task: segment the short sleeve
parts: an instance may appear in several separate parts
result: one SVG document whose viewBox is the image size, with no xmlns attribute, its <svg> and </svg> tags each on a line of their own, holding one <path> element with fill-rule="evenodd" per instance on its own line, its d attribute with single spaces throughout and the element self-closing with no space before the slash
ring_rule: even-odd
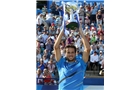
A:
<svg viewBox="0 0 140 90">
<path fill-rule="evenodd" d="M 81 64 L 83 69 L 85 70 L 87 66 L 87 64 L 83 59 L 77 58 L 77 59 Z"/>
<path fill-rule="evenodd" d="M 64 62 L 64 58 L 62 56 L 58 62 L 56 62 L 56 67 L 57 65 L 58 70 L 60 70 Z"/>
</svg>

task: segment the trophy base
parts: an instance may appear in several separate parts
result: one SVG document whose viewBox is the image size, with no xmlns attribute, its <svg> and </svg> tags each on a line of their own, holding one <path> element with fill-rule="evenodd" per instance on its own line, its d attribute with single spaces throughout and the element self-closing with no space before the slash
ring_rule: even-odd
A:
<svg viewBox="0 0 140 90">
<path fill-rule="evenodd" d="M 71 22 L 67 25 L 66 26 L 66 27 L 72 30 L 74 30 L 79 27 L 78 23 L 76 22 Z"/>
</svg>

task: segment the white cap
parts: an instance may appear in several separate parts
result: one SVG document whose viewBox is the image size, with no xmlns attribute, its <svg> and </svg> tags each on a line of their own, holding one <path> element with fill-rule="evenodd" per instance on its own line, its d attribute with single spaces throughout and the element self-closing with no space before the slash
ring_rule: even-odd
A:
<svg viewBox="0 0 140 90">
<path fill-rule="evenodd" d="M 39 44 L 42 46 L 45 44 L 41 43 Z"/>
<path fill-rule="evenodd" d="M 99 52 L 102 53 L 102 51 Z"/>
<path fill-rule="evenodd" d="M 91 23 L 91 25 L 94 25 L 94 23 Z"/>
</svg>

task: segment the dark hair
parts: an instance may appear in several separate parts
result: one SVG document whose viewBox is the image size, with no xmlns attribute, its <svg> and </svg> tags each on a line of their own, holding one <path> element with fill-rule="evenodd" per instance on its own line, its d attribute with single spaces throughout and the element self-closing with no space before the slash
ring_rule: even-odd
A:
<svg viewBox="0 0 140 90">
<path fill-rule="evenodd" d="M 74 48 L 76 54 L 76 47 L 74 45 L 70 44 L 69 44 L 65 46 L 65 50 L 68 48 Z"/>
</svg>

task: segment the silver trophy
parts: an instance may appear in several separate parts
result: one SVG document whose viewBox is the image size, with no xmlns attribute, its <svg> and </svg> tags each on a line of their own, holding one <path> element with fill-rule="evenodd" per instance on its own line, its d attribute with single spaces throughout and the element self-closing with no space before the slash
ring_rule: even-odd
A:
<svg viewBox="0 0 140 90">
<path fill-rule="evenodd" d="M 78 8 L 78 3 L 74 2 L 67 2 L 65 5 L 65 11 L 69 13 L 70 17 L 71 18 L 67 21 L 66 26 L 66 27 L 72 29 L 70 30 L 74 30 L 79 27 L 78 23 L 75 17 L 75 13 L 77 12 Z"/>
</svg>

